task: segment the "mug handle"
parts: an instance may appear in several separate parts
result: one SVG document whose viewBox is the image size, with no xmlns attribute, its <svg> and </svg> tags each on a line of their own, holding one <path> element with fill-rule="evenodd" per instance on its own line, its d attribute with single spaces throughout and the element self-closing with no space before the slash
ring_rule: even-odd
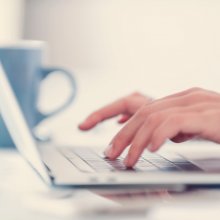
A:
<svg viewBox="0 0 220 220">
<path fill-rule="evenodd" d="M 42 76 L 42 80 L 46 78 L 49 75 L 54 73 L 55 72 L 59 72 L 65 75 L 70 82 L 71 84 L 72 89 L 72 93 L 65 103 L 60 107 L 49 113 L 44 114 L 39 111 L 37 111 L 37 124 L 41 122 L 41 121 L 45 119 L 53 116 L 59 113 L 65 109 L 72 103 L 75 98 L 76 94 L 76 82 L 72 74 L 69 72 L 61 68 L 42 68 L 41 70 Z"/>
</svg>

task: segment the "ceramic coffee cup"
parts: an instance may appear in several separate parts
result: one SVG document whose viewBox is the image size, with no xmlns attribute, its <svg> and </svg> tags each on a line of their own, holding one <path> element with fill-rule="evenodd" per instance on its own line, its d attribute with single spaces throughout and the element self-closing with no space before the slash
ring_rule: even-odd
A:
<svg viewBox="0 0 220 220">
<path fill-rule="evenodd" d="M 44 42 L 36 41 L 20 41 L 22 42 L 10 43 L 0 43 L 0 60 L 15 93 L 18 101 L 28 124 L 28 125 L 32 132 L 34 129 L 41 121 L 53 116 L 58 113 L 62 111 L 66 108 L 73 102 L 76 92 L 76 84 L 75 80 L 70 72 L 65 69 L 57 67 L 44 67 L 42 63 L 43 62 L 44 52 L 46 44 Z M 57 109 L 52 112 L 45 114 L 40 111 L 37 107 L 38 102 L 38 98 L 40 90 L 40 86 L 43 80 L 49 75 L 54 74 L 52 73 L 58 72 L 62 74 L 67 77 L 71 84 L 72 89 L 72 93 L 66 102 L 61 106 Z M 0 116 L 0 146 L 13 146 L 14 144 L 11 138 L 3 120 Z M 55 96 L 58 91 L 54 91 Z"/>
</svg>

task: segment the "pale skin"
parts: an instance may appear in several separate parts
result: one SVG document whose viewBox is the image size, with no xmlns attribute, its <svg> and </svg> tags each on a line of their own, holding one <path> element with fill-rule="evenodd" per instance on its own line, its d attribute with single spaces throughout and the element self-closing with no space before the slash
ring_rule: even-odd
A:
<svg viewBox="0 0 220 220">
<path fill-rule="evenodd" d="M 104 152 L 109 159 L 113 160 L 120 156 L 123 151 L 130 145 L 128 153 L 124 161 L 125 166 L 130 167 L 134 166 L 145 149 L 147 149 L 152 152 L 156 151 L 169 139 L 177 143 L 179 143 L 190 139 L 197 138 L 208 140 L 218 143 L 220 143 L 220 94 L 215 92 L 199 88 L 192 88 L 160 99 L 154 100 L 139 93 L 134 93 L 126 97 L 120 99 L 90 114 L 79 126 L 80 129 L 85 131 L 91 129 L 103 121 L 120 115 L 119 123 L 126 123 L 122 129 L 117 133 L 110 143 L 109 147 Z"/>
</svg>

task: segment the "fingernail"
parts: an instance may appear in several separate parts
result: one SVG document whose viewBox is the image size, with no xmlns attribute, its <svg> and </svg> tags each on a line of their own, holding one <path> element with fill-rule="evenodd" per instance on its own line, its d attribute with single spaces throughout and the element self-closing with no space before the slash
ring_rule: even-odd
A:
<svg viewBox="0 0 220 220">
<path fill-rule="evenodd" d="M 104 154 L 106 157 L 112 157 L 113 151 L 112 146 L 114 145 L 111 144 L 105 149 Z"/>
<path fill-rule="evenodd" d="M 85 130 L 86 128 L 84 124 L 79 124 L 78 127 L 80 130 Z"/>
</svg>

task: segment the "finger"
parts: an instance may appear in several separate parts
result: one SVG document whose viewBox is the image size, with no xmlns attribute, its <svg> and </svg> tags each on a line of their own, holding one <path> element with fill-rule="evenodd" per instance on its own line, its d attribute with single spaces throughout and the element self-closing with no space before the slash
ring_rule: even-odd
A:
<svg viewBox="0 0 220 220">
<path fill-rule="evenodd" d="M 153 152 L 159 149 L 164 142 L 168 139 L 171 139 L 181 133 L 184 133 L 196 135 L 200 135 L 203 131 L 206 123 L 203 117 L 204 113 L 179 113 L 171 116 L 154 131 L 151 138 L 150 142 L 151 144 L 149 150 Z"/>
<path fill-rule="evenodd" d="M 149 126 L 148 122 L 146 123 L 144 123 L 135 136 L 134 140 L 132 142 L 131 146 L 127 155 L 124 161 L 124 165 L 127 167 L 133 167 L 137 161 L 140 156 L 143 152 L 145 148 L 148 144 L 149 136 L 151 132 L 146 132 L 148 126 Z M 149 134 L 146 134 L 147 133 Z"/>
<path fill-rule="evenodd" d="M 181 131 L 172 137 L 168 137 L 168 138 L 177 143 L 189 140 L 190 139 L 197 137 L 197 138 L 201 138 L 213 141 L 219 143 L 220 141 L 220 137 L 218 133 L 219 127 L 219 123 L 218 119 L 220 114 L 218 110 L 220 109 L 220 105 L 218 103 L 216 104 L 210 104 L 206 103 L 204 104 L 200 104 L 195 106 L 193 111 L 192 112 L 193 108 L 185 108 L 188 109 L 188 114 L 187 111 L 182 111 L 183 117 L 182 115 L 182 119 L 183 121 L 185 116 L 186 117 L 185 128 L 183 125 Z M 159 145 L 161 144 L 152 144 L 152 149 L 153 151 L 159 149 Z M 171 120 L 173 120 L 172 117 Z M 169 130 L 166 131 L 169 132 Z"/>
<path fill-rule="evenodd" d="M 201 105 L 202 104 L 191 107 L 177 107 L 163 111 L 157 112 L 150 115 L 146 120 L 141 127 L 136 133 L 135 137 L 133 138 L 132 143 L 127 156 L 124 162 L 126 166 L 130 167 L 134 165 L 143 152 L 146 147 L 150 144 L 150 140 L 153 133 L 157 128 L 159 126 L 164 123 L 167 119 L 168 118 L 176 114 L 181 114 L 179 113 L 185 114 L 195 112 L 193 113 L 201 112 L 205 109 L 206 110 L 208 109 L 204 107 L 209 107 L 211 106 L 207 104 Z M 180 142 L 185 141 L 193 137 L 194 135 L 190 133 L 180 133 L 172 139 L 176 142 Z M 215 106 L 217 105 L 212 105 Z"/>
<path fill-rule="evenodd" d="M 93 127 L 98 123 L 106 119 L 111 118 L 119 114 L 126 112 L 126 107 L 125 102 L 126 98 L 123 98 L 103 108 L 92 114 L 83 122 L 78 127 L 82 130 L 87 130 Z M 189 104 L 195 102 L 199 100 L 200 101 L 206 100 L 210 98 L 210 101 L 216 101 L 216 98 L 220 99 L 219 98 L 219 94 L 217 93 L 202 89 L 198 88 L 193 88 L 177 93 L 154 101 L 153 104 L 157 104 L 157 103 L 161 104 L 161 101 L 168 100 L 174 100 L 181 98 L 185 99 L 185 103 L 183 104 Z M 150 105 L 152 102 L 151 102 L 147 104 Z M 207 95 L 203 96 L 201 96 L 205 94 Z M 192 96 L 191 98 L 188 96 Z M 161 107 L 163 108 L 163 104 Z M 168 103 L 167 108 L 169 105 Z M 181 102 L 181 100 L 178 101 Z"/>
<path fill-rule="evenodd" d="M 107 119 L 111 118 L 119 114 L 124 113 L 126 112 L 127 108 L 125 102 L 126 98 L 123 98 L 119 100 L 114 102 L 111 104 L 104 107 L 88 116 L 86 120 L 82 122 L 79 126 L 79 129 L 83 130 L 87 130 L 90 129 L 96 125 L 100 122 Z M 166 98 L 159 99 L 156 103 L 159 101 L 159 102 L 162 100 L 170 99 L 182 96 L 187 95 L 190 93 L 197 91 L 198 91 L 202 90 L 197 88 L 193 88 L 170 96 L 164 97 Z"/>
<path fill-rule="evenodd" d="M 118 121 L 118 123 L 122 124 L 126 122 L 130 119 L 132 115 L 128 114 L 123 114 Z"/>
<path fill-rule="evenodd" d="M 149 107 L 140 109 L 128 122 L 119 132 L 113 139 L 111 142 L 111 146 L 109 146 L 105 152 L 104 151 L 105 155 L 111 159 L 116 159 L 124 150 L 124 149 L 132 143 L 129 153 L 129 155 L 134 155 L 132 160 L 136 161 L 136 160 L 140 155 L 143 151 L 147 143 L 148 136 L 152 130 L 154 130 L 158 123 L 162 123 L 170 114 L 177 112 L 187 112 L 192 111 L 196 109 L 203 109 L 202 105 L 186 107 L 175 107 L 166 109 L 164 104 L 163 108 L 166 110 L 160 111 L 156 111 L 158 103 L 149 108 Z M 143 124 L 146 126 L 141 131 L 139 135 L 136 134 Z M 155 116 L 156 117 L 151 117 L 150 120 L 148 118 L 152 111 Z M 174 102 L 169 106 L 177 104 L 173 100 L 169 100 L 169 102 Z M 162 100 L 166 105 L 167 100 Z M 132 142 L 135 137 L 135 145 Z M 157 118 L 161 118 L 162 122 Z M 147 120 L 147 123 L 144 122 Z"/>
<path fill-rule="evenodd" d="M 175 136 L 183 130 L 184 130 L 185 132 L 186 127 L 183 128 L 184 124 L 180 124 L 180 119 L 181 121 L 184 114 L 184 116 L 185 118 L 185 113 L 183 114 L 175 114 L 175 115 L 166 120 L 157 129 L 157 125 L 159 122 L 154 123 L 154 124 L 150 130 L 150 132 L 146 132 L 147 126 L 148 128 L 149 123 L 145 123 L 142 127 L 138 132 L 130 148 L 127 156 L 124 162 L 124 164 L 128 167 L 133 167 L 138 160 L 138 159 L 143 152 L 147 145 L 149 150 L 153 152 L 159 149 L 159 148 L 166 140 L 171 138 Z M 190 130 L 189 134 L 190 133 L 196 129 L 192 130 Z M 154 121 L 153 119 L 152 122 Z"/>
<path fill-rule="evenodd" d="M 157 127 L 167 119 L 168 115 L 172 115 L 174 112 L 178 112 L 182 108 L 175 108 L 155 113 L 151 114 L 145 121 L 140 128 L 136 133 L 135 137 L 133 138 L 131 146 L 126 157 L 124 161 L 125 166 L 130 167 L 134 166 L 138 159 L 141 155 L 146 147 L 149 145 L 152 134 Z"/>
<path fill-rule="evenodd" d="M 89 115 L 79 126 L 80 129 L 83 130 L 87 130 L 92 128 L 104 120 L 114 117 L 118 115 L 126 112 L 126 105 L 124 99 L 125 98 L 123 98 L 108 105 L 104 107 Z"/>
<path fill-rule="evenodd" d="M 109 147 L 107 149 L 104 153 L 108 158 L 112 159 L 112 160 L 117 158 L 123 151 L 131 142 L 141 125 L 144 121 L 141 114 L 137 114 L 137 115 L 131 117 L 131 118 L 127 123 L 115 136 L 112 140 Z"/>
</svg>

